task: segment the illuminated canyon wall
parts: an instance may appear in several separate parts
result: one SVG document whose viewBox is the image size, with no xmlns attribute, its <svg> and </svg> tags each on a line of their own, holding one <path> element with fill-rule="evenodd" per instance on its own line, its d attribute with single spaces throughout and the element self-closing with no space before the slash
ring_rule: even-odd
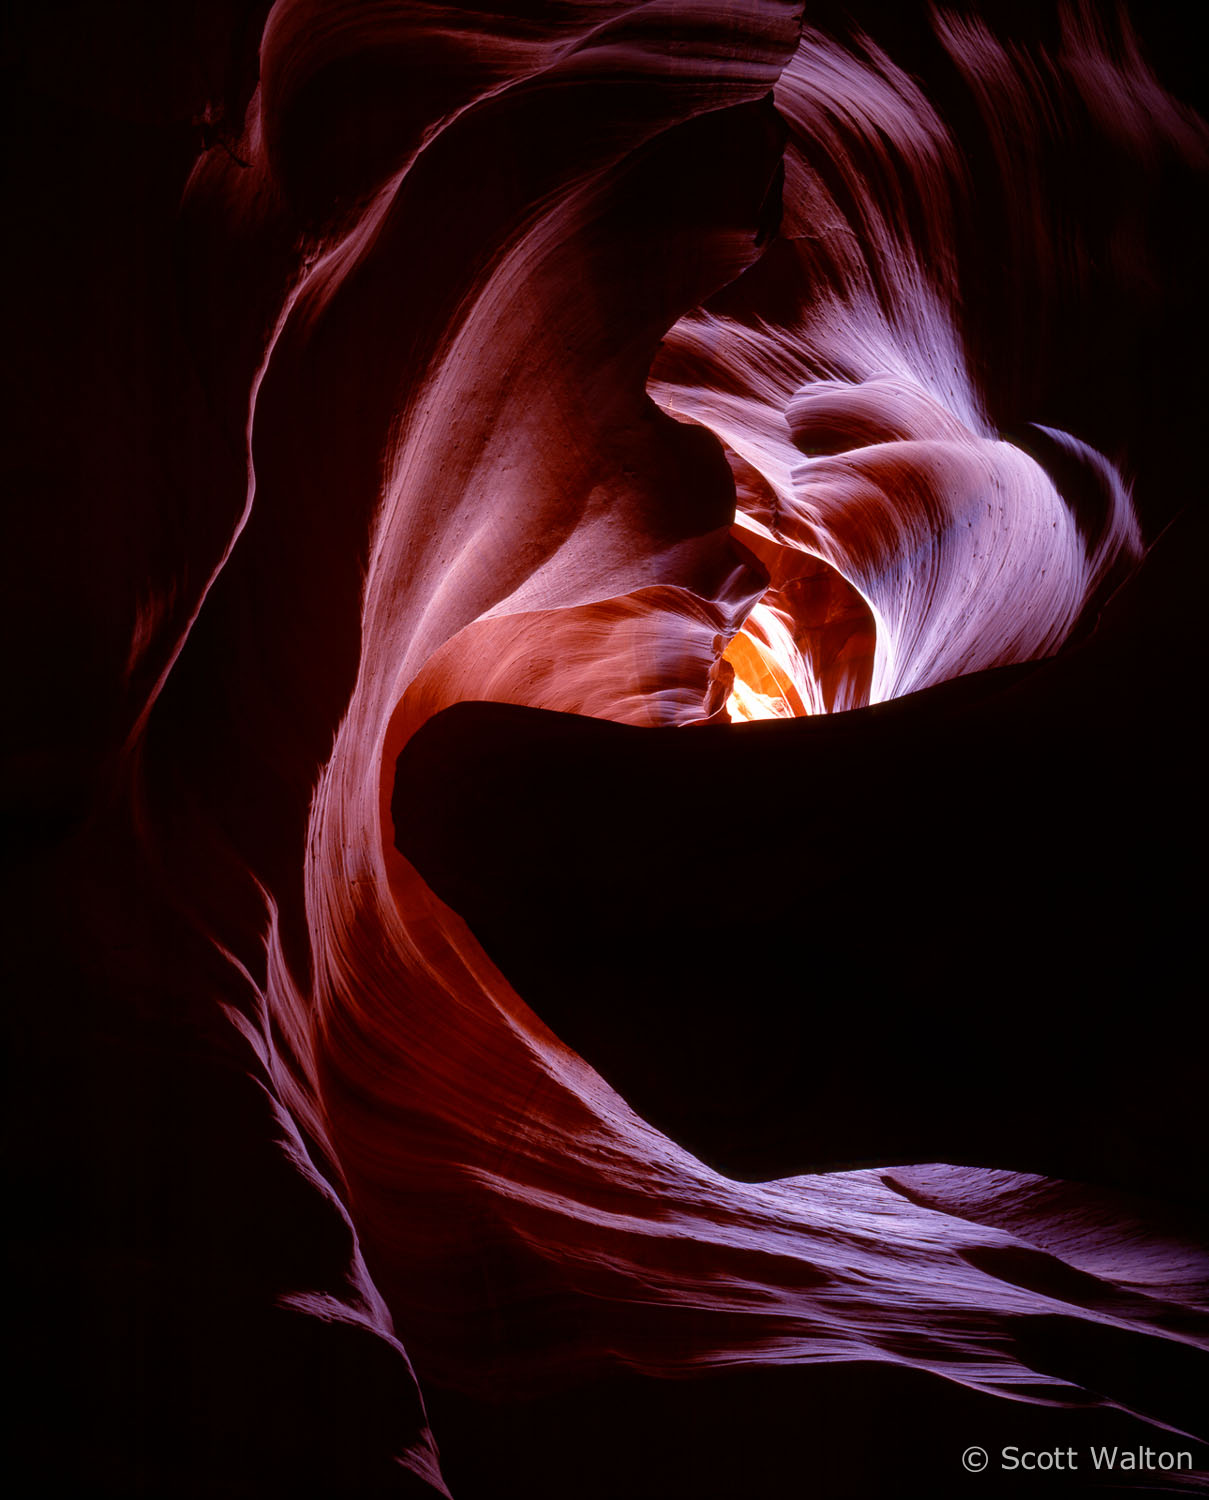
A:
<svg viewBox="0 0 1209 1500">
<path fill-rule="evenodd" d="M 1205 1061 L 1198 948 L 1200 432 L 1207 128 L 1193 107 L 1199 82 L 1177 12 L 1052 5 L 794 6 L 775 0 L 456 6 L 237 0 L 179 13 L 147 5 L 16 11 L 8 24 L 12 237 L 9 825 L 24 1493 L 680 1497 L 1012 1493 L 1018 1477 L 962 1471 L 967 1447 L 1080 1450 L 1052 1493 L 1094 1488 L 1090 1445 L 1183 1452 L 1200 1473 L 1115 1472 L 1114 1483 L 1168 1494 L 1206 1488 Z"/>
</svg>

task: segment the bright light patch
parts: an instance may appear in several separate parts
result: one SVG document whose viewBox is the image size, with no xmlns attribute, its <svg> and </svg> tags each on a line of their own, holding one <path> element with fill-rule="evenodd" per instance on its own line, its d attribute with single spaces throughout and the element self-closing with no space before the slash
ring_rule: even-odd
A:
<svg viewBox="0 0 1209 1500">
<path fill-rule="evenodd" d="M 729 662 L 734 672 L 734 684 L 726 705 L 728 714 L 733 722 L 806 716 L 808 711 L 787 672 L 772 656 L 767 647 L 740 630 L 724 653 L 724 659 Z"/>
</svg>

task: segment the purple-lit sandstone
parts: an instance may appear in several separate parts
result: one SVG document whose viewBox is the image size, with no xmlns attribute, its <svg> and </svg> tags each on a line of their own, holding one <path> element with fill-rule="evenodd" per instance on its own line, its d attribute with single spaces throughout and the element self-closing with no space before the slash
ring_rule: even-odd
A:
<svg viewBox="0 0 1209 1500">
<path fill-rule="evenodd" d="M 316 0 L 169 8 L 17 8 L 9 27 L 15 334 L 8 764 L 20 1212 L 22 1495 L 683 1497 L 1076 1494 L 1100 1486 L 1182 1494 L 1206 1488 L 1207 1297 L 1200 864 L 1205 184 L 1209 139 L 1176 9 L 1007 4 L 796 6 L 777 0 L 538 0 L 482 7 Z"/>
</svg>

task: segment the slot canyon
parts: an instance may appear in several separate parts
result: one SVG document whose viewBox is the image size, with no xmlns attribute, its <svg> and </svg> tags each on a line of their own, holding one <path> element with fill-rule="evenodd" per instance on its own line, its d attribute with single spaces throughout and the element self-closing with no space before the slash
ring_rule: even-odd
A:
<svg viewBox="0 0 1209 1500">
<path fill-rule="evenodd" d="M 1200 679 L 1209 142 L 1202 56 L 1176 4 L 727 0 L 219 0 L 197 5 L 14 4 L 4 18 L 9 283 L 6 835 L 15 1495 L 640 1500 L 1209 1491 L 1209 1251 Z M 1079 1453 L 1078 1473 L 1005 1471 L 1006 1448 Z M 1092 1448 L 1187 1454 L 1187 1464 L 1094 1466 Z"/>
</svg>

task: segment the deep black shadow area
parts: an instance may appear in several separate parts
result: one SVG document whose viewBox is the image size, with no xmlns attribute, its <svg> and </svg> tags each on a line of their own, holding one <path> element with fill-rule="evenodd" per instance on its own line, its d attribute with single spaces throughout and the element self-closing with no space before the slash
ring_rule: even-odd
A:
<svg viewBox="0 0 1209 1500">
<path fill-rule="evenodd" d="M 430 720 L 399 756 L 393 805 L 397 845 L 440 896 L 460 913 L 527 1002 L 648 1117 L 717 1168 L 752 1179 L 860 1163 L 938 1160 L 1034 1170 L 1186 1200 L 1204 1191 L 1204 1051 L 1196 1044 L 1196 908 L 1189 872 L 1203 826 L 1198 715 L 1184 676 L 1196 545 L 1191 521 L 1174 524 L 1084 643 L 1051 661 L 964 678 L 886 705 L 826 718 L 657 731 L 500 704 L 463 702 Z"/>
</svg>

